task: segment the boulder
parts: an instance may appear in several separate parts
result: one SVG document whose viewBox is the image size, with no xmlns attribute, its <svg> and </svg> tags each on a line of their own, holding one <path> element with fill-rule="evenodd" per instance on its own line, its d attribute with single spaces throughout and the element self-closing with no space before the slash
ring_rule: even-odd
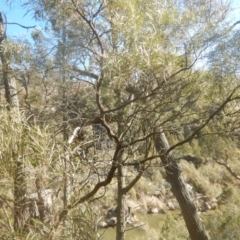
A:
<svg viewBox="0 0 240 240">
<path fill-rule="evenodd" d="M 114 208 L 112 208 L 108 210 L 107 215 L 108 218 L 116 217 L 117 215 L 117 211 L 116 207 Z"/>
<path fill-rule="evenodd" d="M 108 227 L 108 223 L 104 221 L 101 221 L 96 225 L 100 228 L 107 228 Z"/>
<path fill-rule="evenodd" d="M 176 209 L 172 201 L 173 200 L 168 200 L 167 202 L 167 206 L 169 210 L 175 210 Z"/>
<path fill-rule="evenodd" d="M 141 206 L 142 204 L 143 206 L 147 212 L 151 211 L 153 210 L 149 210 L 152 209 L 157 208 L 154 210 L 156 213 L 156 209 L 157 209 L 159 213 L 162 210 L 166 209 L 166 207 L 164 203 L 158 198 L 155 196 L 148 196 L 144 195 L 144 197 L 143 195 L 139 201 Z"/>
<path fill-rule="evenodd" d="M 160 213 L 159 212 L 159 211 L 157 207 L 153 207 L 149 208 L 147 213 L 150 214 Z"/>
<path fill-rule="evenodd" d="M 216 198 L 211 198 L 210 200 L 207 196 L 200 194 L 195 193 L 195 196 L 194 203 L 198 211 L 205 212 L 209 210 L 216 209 L 218 205 L 218 203 L 216 202 L 218 202 Z"/>
<path fill-rule="evenodd" d="M 127 224 L 131 224 L 135 223 L 139 221 L 137 217 L 134 213 L 129 214 L 131 215 L 126 216 L 126 222 Z"/>
<path fill-rule="evenodd" d="M 159 213 L 164 214 L 168 213 L 163 209 L 161 209 L 160 208 Z"/>
<path fill-rule="evenodd" d="M 117 218 L 116 217 L 112 217 L 108 222 L 109 223 L 107 223 L 109 227 L 115 227 L 117 223 Z"/>
<path fill-rule="evenodd" d="M 135 201 L 131 199 L 127 199 L 126 201 L 126 205 L 129 210 L 130 207 L 132 212 L 136 212 L 137 210 L 141 209 L 141 206 Z"/>
<path fill-rule="evenodd" d="M 218 204 L 218 200 L 216 198 L 212 198 L 210 202 L 211 209 L 214 210 L 217 208 Z"/>
</svg>

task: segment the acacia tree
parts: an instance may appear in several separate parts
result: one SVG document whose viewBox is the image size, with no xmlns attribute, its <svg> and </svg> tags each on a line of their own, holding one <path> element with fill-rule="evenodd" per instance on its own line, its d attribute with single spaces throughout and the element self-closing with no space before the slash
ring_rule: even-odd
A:
<svg viewBox="0 0 240 240">
<path fill-rule="evenodd" d="M 75 120 L 80 120 L 86 124 L 94 123 L 101 124 L 115 143 L 110 169 L 105 179 L 99 182 L 85 195 L 71 202 L 60 214 L 59 222 L 65 218 L 68 211 L 96 194 L 99 189 L 109 183 L 117 168 L 120 176 L 123 167 L 132 166 L 138 163 L 144 164 L 155 158 L 160 157 L 168 175 L 168 179 L 172 185 L 173 191 L 179 201 L 190 235 L 192 239 L 203 239 L 207 238 L 193 204 L 181 178 L 179 169 L 170 152 L 193 139 L 213 118 L 219 112 L 231 101 L 236 100 L 237 91 L 236 86 L 222 99 L 215 96 L 215 100 L 204 104 L 205 96 L 201 91 L 210 79 L 204 81 L 196 64 L 207 52 L 207 48 L 213 46 L 221 37 L 220 33 L 228 32 L 226 17 L 228 10 L 228 4 L 215 2 L 216 8 L 212 8 L 210 3 L 202 1 L 193 2 L 185 1 L 177 1 L 160 3 L 159 1 L 117 1 L 98 1 L 94 2 L 73 0 L 68 2 L 34 1 L 38 14 L 43 12 L 47 18 L 52 11 L 54 11 L 56 23 L 66 9 L 69 16 L 68 22 L 71 26 L 72 47 L 78 55 L 68 63 L 68 69 L 74 77 L 88 83 L 93 89 L 95 95 L 94 110 L 89 112 L 84 120 L 80 111 Z M 177 132 L 185 125 L 192 126 L 194 122 L 195 126 L 188 137 L 171 146 L 167 142 L 164 134 L 173 131 Z M 120 225 L 123 219 L 119 214 L 117 232 L 117 239 L 124 239 L 124 224 Z M 220 105 L 211 115 L 203 109 L 212 105 L 214 101 Z M 157 154 L 152 149 L 149 143 L 154 138 Z M 120 187 L 119 195 L 124 194 L 128 188 Z M 143 156 L 134 158 L 133 152 L 139 155 L 140 151 Z M 119 212 L 123 209 L 119 206 Z"/>
</svg>

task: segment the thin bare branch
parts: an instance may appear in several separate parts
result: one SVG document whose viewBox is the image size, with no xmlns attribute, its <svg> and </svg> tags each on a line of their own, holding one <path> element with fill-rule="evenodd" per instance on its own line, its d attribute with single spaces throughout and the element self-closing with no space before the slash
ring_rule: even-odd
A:
<svg viewBox="0 0 240 240">
<path fill-rule="evenodd" d="M 227 162 L 222 161 L 215 159 L 216 163 L 218 163 L 220 165 L 224 166 L 226 169 L 231 175 L 232 176 L 236 179 L 240 181 L 240 175 L 236 174 L 236 172 L 231 168 Z"/>
<path fill-rule="evenodd" d="M 220 112 L 221 112 L 223 108 L 224 108 L 226 104 L 233 100 L 232 97 L 233 95 L 240 86 L 234 88 L 232 92 L 230 94 L 220 106 L 217 110 L 210 115 L 206 121 L 202 124 L 188 137 L 182 141 L 181 141 L 174 145 L 169 148 L 166 152 L 166 154 L 170 153 L 172 150 L 188 142 L 194 138 L 203 128 L 207 126 L 207 125 L 214 117 L 215 116 Z"/>
<path fill-rule="evenodd" d="M 32 28 L 36 28 L 36 25 L 32 26 L 25 26 L 21 24 L 13 22 L 5 22 L 5 24 L 17 25 L 23 28 L 28 29 Z"/>
</svg>

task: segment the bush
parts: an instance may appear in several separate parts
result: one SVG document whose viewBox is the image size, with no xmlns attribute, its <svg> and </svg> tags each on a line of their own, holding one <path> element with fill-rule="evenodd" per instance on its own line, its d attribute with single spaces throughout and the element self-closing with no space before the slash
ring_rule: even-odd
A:
<svg viewBox="0 0 240 240">
<path fill-rule="evenodd" d="M 186 240 L 188 237 L 188 232 L 183 219 L 179 217 L 171 215 L 168 215 L 162 227 L 159 240 L 177 240 L 175 239 L 182 240 Z"/>
</svg>

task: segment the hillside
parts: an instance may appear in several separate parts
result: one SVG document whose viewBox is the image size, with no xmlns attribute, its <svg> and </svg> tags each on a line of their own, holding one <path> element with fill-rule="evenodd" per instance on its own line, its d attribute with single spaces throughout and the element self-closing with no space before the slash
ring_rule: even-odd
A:
<svg viewBox="0 0 240 240">
<path fill-rule="evenodd" d="M 0 239 L 76 239 L 89 240 L 113 238 L 124 240 L 135 234 L 138 239 L 191 239 L 195 240 L 220 239 L 239 239 L 239 192 L 240 168 L 238 163 L 240 142 L 239 121 L 240 106 L 239 63 L 239 21 L 233 22 L 233 9 L 228 1 L 171 1 L 145 0 L 93 1 L 77 0 L 65 1 L 37 0 L 23 2 L 23 7 L 45 26 L 41 29 L 30 28 L 32 39 L 21 38 L 15 39 L 7 38 L 7 20 L 0 11 L 0 115 L 1 119 L 0 136 Z"/>
</svg>

